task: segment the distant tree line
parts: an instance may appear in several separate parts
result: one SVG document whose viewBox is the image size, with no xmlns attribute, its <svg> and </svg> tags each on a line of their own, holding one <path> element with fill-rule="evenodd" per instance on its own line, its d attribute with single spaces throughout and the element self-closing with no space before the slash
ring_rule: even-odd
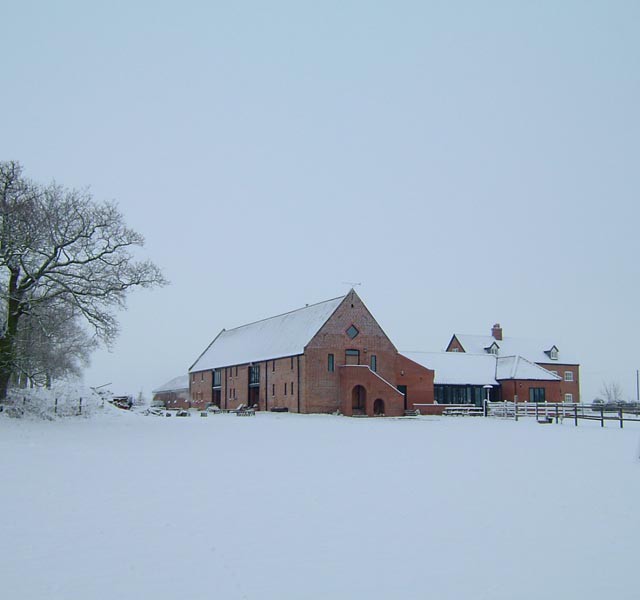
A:
<svg viewBox="0 0 640 600">
<path fill-rule="evenodd" d="M 135 287 L 147 288 L 167 283 L 159 268 L 149 260 L 135 260 L 133 250 L 144 243 L 143 236 L 127 227 L 116 203 L 95 201 L 89 192 L 66 188 L 55 183 L 41 185 L 26 178 L 18 161 L 0 161 L 0 400 L 5 399 L 9 385 L 49 385 L 51 380 L 79 374 L 88 363 L 90 354 L 101 343 L 111 344 L 118 332 L 115 311 L 124 307 L 127 293 Z"/>
</svg>

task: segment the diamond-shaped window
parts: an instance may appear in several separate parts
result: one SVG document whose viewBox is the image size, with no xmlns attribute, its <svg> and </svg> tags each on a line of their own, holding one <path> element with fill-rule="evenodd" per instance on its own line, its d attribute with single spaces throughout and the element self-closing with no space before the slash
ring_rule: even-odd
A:
<svg viewBox="0 0 640 600">
<path fill-rule="evenodd" d="M 359 333 L 359 330 L 353 325 L 351 325 L 346 331 L 347 334 L 350 339 L 354 339 Z"/>
</svg>

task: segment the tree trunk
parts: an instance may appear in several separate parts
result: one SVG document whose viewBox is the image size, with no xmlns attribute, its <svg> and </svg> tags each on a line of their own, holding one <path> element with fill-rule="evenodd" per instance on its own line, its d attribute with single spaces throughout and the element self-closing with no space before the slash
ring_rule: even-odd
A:
<svg viewBox="0 0 640 600">
<path fill-rule="evenodd" d="M 14 367 L 15 340 L 20 316 L 20 301 L 17 291 L 17 286 L 19 274 L 19 269 L 11 269 L 8 288 L 7 313 L 6 328 L 4 334 L 0 339 L 0 401 L 5 400 L 7 396 L 8 387 Z"/>
</svg>

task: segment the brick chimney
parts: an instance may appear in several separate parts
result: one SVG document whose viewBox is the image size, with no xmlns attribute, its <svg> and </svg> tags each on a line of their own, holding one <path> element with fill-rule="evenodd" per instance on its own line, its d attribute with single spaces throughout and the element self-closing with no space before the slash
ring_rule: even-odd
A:
<svg viewBox="0 0 640 600">
<path fill-rule="evenodd" d="M 491 332 L 492 336 L 495 340 L 502 341 L 503 338 L 502 329 L 499 323 L 495 323 L 492 328 Z"/>
</svg>

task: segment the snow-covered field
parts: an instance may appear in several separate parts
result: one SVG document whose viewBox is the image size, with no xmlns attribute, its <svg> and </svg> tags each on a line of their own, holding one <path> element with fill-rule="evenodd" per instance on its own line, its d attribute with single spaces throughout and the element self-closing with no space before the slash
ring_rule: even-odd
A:
<svg viewBox="0 0 640 600">
<path fill-rule="evenodd" d="M 178 599 L 319 599 L 338 598 L 395 599 L 638 599 L 637 549 L 640 542 L 640 427 L 628 423 L 622 431 L 609 422 L 603 431 L 596 423 L 538 425 L 533 419 L 515 422 L 477 418 L 363 419 L 266 413 L 249 418 L 221 415 L 178 419 L 146 417 L 106 408 L 103 415 L 52 421 L 0 418 L 0 597 L 13 600 Z"/>
</svg>

